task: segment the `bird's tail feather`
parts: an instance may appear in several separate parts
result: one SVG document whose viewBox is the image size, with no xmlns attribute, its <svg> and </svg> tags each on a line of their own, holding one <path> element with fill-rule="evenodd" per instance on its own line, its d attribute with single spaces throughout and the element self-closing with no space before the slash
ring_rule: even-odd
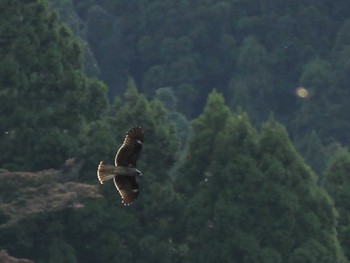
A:
<svg viewBox="0 0 350 263">
<path fill-rule="evenodd" d="M 104 182 L 109 180 L 115 177 L 116 176 L 115 171 L 115 166 L 103 163 L 103 161 L 101 161 L 99 165 L 98 164 L 97 175 L 98 179 L 101 184 L 105 183 Z"/>
</svg>

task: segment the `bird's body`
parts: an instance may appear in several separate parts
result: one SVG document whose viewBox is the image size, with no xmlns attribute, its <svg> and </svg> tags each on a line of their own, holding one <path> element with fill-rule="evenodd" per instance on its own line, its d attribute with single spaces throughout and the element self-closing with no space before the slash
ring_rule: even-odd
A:
<svg viewBox="0 0 350 263">
<path fill-rule="evenodd" d="M 113 177 L 118 176 L 138 176 L 142 175 L 140 171 L 134 167 L 118 166 L 117 166 L 106 164 L 102 161 L 101 161 L 98 167 L 98 171 L 99 173 L 98 178 L 101 184 L 103 184 L 103 182 L 113 178 Z"/>
<path fill-rule="evenodd" d="M 101 184 L 108 180 L 113 179 L 116 187 L 122 199 L 123 205 L 128 205 L 134 202 L 134 200 L 138 197 L 139 193 L 139 187 L 136 181 L 136 177 L 142 175 L 140 171 L 135 168 L 138 157 L 140 152 L 141 152 L 144 139 L 144 135 L 142 129 L 139 127 L 135 127 L 130 130 L 127 133 L 122 146 L 119 149 L 115 157 L 115 166 L 106 164 L 102 160 L 100 163 L 97 170 L 97 177 Z"/>
</svg>

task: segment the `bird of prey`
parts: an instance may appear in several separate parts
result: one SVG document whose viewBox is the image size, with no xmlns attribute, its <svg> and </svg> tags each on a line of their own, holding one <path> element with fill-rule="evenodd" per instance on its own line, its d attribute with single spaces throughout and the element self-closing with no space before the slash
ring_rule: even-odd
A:
<svg viewBox="0 0 350 263">
<path fill-rule="evenodd" d="M 124 141 L 122 145 L 119 149 L 115 157 L 115 166 L 106 164 L 102 161 L 99 163 L 97 171 L 97 177 L 101 184 L 113 178 L 116 187 L 121 197 L 123 205 L 128 205 L 132 204 L 139 194 L 139 187 L 135 177 L 142 175 L 140 171 L 135 168 L 138 157 L 140 152 L 141 152 L 144 140 L 144 133 L 140 127 L 133 127 L 131 130 L 127 131 Z"/>
</svg>

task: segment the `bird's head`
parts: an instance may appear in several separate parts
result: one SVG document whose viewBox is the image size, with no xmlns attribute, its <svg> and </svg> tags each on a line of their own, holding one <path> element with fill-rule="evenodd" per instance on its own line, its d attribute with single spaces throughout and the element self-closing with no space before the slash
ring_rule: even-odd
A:
<svg viewBox="0 0 350 263">
<path fill-rule="evenodd" d="M 137 168 L 136 170 L 137 176 L 142 176 L 141 170 L 140 172 Z"/>
<path fill-rule="evenodd" d="M 137 170 L 139 169 L 133 168 L 132 169 L 131 175 L 137 177 L 138 176 L 142 176 L 142 175 L 141 171 Z"/>
</svg>

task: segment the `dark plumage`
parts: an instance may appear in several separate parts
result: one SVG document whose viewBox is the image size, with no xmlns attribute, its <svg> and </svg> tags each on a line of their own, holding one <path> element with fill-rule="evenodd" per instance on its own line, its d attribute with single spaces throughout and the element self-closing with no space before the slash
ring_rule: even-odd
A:
<svg viewBox="0 0 350 263">
<path fill-rule="evenodd" d="M 115 157 L 115 166 L 105 164 L 101 161 L 98 167 L 97 172 L 97 176 L 101 184 L 105 183 L 104 182 L 113 178 L 115 185 L 118 190 L 121 197 L 124 205 L 128 205 L 134 202 L 134 200 L 138 197 L 139 193 L 139 188 L 138 184 L 136 180 L 136 176 L 142 175 L 140 171 L 135 168 L 138 157 L 142 149 L 143 144 L 144 140 L 144 133 L 140 127 L 134 127 L 126 133 L 126 136 L 122 145 L 119 149 Z"/>
<path fill-rule="evenodd" d="M 140 152 L 141 152 L 143 144 L 144 139 L 144 135 L 142 129 L 139 127 L 135 127 L 128 131 L 124 140 L 123 144 L 118 151 L 115 157 L 115 165 L 118 166 L 128 166 L 135 167 Z"/>
</svg>

